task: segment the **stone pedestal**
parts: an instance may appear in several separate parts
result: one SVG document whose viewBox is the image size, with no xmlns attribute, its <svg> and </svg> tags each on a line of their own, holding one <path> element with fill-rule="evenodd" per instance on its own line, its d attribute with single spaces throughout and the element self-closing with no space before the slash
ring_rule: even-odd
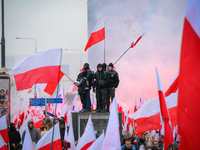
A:
<svg viewBox="0 0 200 150">
<path fill-rule="evenodd" d="M 94 112 L 86 113 L 72 112 L 72 121 L 74 133 L 75 140 L 77 141 L 82 135 L 84 131 L 90 114 L 91 114 L 91 118 L 93 123 L 96 134 L 96 137 L 100 136 L 104 129 L 104 133 L 106 133 L 107 126 L 110 114 L 111 113 L 98 113 Z M 119 119 L 120 135 L 121 137 L 122 129 L 122 113 L 118 113 Z"/>
</svg>

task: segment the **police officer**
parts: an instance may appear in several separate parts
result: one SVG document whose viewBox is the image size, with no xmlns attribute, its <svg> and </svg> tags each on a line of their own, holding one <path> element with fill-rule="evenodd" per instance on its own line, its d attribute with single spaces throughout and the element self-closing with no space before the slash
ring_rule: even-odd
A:
<svg viewBox="0 0 200 150">
<path fill-rule="evenodd" d="M 116 72 L 112 63 L 111 62 L 108 66 L 108 70 L 106 71 L 107 81 L 108 79 L 107 84 L 107 94 L 106 98 L 107 106 L 107 110 L 109 113 L 110 99 L 111 97 L 111 102 L 115 96 L 115 89 L 118 87 L 119 81 L 118 73 Z"/>
<path fill-rule="evenodd" d="M 89 82 L 89 88 L 88 92 L 86 96 L 86 110 L 87 112 L 91 112 L 91 105 L 90 94 L 90 90 L 92 85 L 93 79 L 93 75 L 92 71 L 91 71 L 88 63 L 85 63 L 83 67 L 83 70 L 87 72 L 86 78 Z"/>
<path fill-rule="evenodd" d="M 105 106 L 106 108 L 106 96 L 107 92 L 106 85 L 107 84 L 106 73 L 107 72 L 103 71 L 103 67 L 102 64 L 98 64 L 97 67 L 97 71 L 94 75 L 93 90 L 94 94 L 95 92 L 95 87 L 96 89 L 97 108 L 96 110 L 97 114 L 99 112 L 105 113 L 106 111 Z"/>
</svg>

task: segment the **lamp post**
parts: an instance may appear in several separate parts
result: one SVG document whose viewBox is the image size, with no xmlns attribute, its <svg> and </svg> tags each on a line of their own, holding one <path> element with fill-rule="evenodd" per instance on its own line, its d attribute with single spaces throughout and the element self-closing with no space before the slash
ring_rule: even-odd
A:
<svg viewBox="0 0 200 150">
<path fill-rule="evenodd" d="M 16 39 L 21 39 L 30 40 L 34 40 L 35 42 L 35 53 L 37 53 L 37 42 L 36 38 L 26 38 L 16 37 Z M 34 92 L 34 98 L 36 94 L 36 85 L 35 83 Z"/>
<path fill-rule="evenodd" d="M 79 51 L 80 53 L 80 65 L 82 69 L 82 51 L 79 49 L 64 49 L 66 50 Z"/>
<path fill-rule="evenodd" d="M 2 0 L 2 30 L 1 45 L 1 68 L 5 68 L 5 43 L 4 28 L 4 0 Z"/>
</svg>

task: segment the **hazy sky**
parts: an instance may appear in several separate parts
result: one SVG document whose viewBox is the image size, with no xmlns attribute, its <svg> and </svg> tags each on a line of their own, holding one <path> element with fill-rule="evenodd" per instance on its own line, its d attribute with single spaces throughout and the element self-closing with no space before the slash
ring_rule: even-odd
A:
<svg viewBox="0 0 200 150">
<path fill-rule="evenodd" d="M 118 19 L 114 20 L 107 18 L 105 22 L 106 28 L 106 63 L 115 62 L 119 57 L 130 45 L 130 43 L 146 30 L 146 33 L 136 47 L 132 49 L 116 64 L 116 68 L 119 74 L 120 79 L 120 83 L 116 92 L 117 98 L 130 106 L 134 107 L 134 99 L 137 98 L 139 104 L 139 99 L 142 95 L 142 88 L 144 85 L 144 94 L 145 100 L 153 98 L 157 96 L 157 88 L 155 68 L 157 66 L 163 85 L 165 91 L 169 82 L 176 74 L 179 68 L 179 60 L 184 14 L 185 14 L 186 0 L 114 0 L 88 0 L 88 5 L 86 0 L 5 0 L 5 27 L 6 49 L 6 56 L 30 55 L 35 52 L 35 44 L 33 40 L 16 40 L 15 37 L 32 38 L 37 38 L 37 48 L 38 52 L 44 51 L 52 48 L 75 49 L 83 50 L 86 45 L 88 36 L 98 21 L 98 14 L 102 14 L 106 16 L 130 14 L 134 18 Z M 88 50 L 89 54 L 89 60 L 92 70 L 96 71 L 96 65 L 103 62 L 103 50 L 101 43 Z M 83 52 L 83 62 L 87 60 L 86 53 Z M 71 77 L 75 80 L 76 68 L 71 72 L 75 72 Z M 69 64 L 77 64 L 76 58 Z"/>
</svg>

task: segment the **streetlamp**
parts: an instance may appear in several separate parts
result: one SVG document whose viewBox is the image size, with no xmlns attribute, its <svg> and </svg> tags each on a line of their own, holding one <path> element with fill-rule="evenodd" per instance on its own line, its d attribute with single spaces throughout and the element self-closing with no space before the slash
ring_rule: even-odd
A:
<svg viewBox="0 0 200 150">
<path fill-rule="evenodd" d="M 16 37 L 16 39 L 21 39 L 30 40 L 34 40 L 35 42 L 35 53 L 37 53 L 37 40 L 34 38 L 24 38 Z"/>
<path fill-rule="evenodd" d="M 35 53 L 37 53 L 37 40 L 34 38 L 24 38 L 16 37 L 16 39 L 21 39 L 30 40 L 34 40 L 35 42 Z M 36 85 L 35 83 L 34 92 L 34 98 L 36 95 Z"/>
<path fill-rule="evenodd" d="M 64 50 L 68 50 L 79 51 L 80 53 L 80 63 L 82 69 L 82 51 L 79 49 L 66 49 Z"/>
</svg>

